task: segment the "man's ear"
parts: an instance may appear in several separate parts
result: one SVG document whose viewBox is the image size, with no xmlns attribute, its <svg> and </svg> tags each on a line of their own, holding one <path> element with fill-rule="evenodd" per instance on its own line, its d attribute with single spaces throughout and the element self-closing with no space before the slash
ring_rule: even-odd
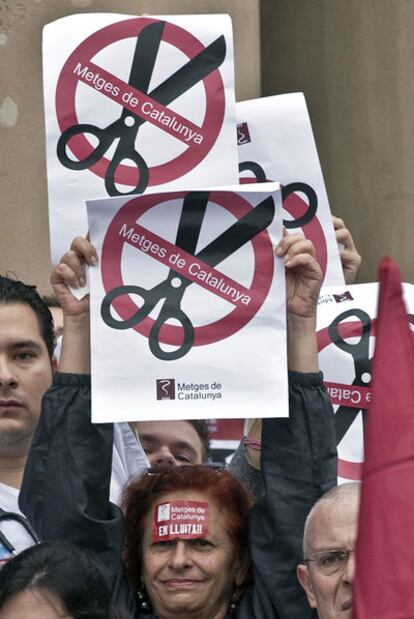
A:
<svg viewBox="0 0 414 619">
<path fill-rule="evenodd" d="M 297 567 L 297 577 L 307 596 L 309 604 L 312 608 L 317 608 L 317 602 L 314 593 L 309 571 L 307 566 L 303 564 L 299 564 Z"/>
</svg>

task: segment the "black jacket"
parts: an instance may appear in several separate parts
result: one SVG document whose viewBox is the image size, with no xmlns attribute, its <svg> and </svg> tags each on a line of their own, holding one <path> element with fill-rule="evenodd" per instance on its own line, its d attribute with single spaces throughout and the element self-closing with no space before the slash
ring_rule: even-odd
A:
<svg viewBox="0 0 414 619">
<path fill-rule="evenodd" d="M 114 600 L 127 608 L 134 618 L 154 617 L 144 613 L 137 608 L 135 595 L 124 574 L 121 559 L 123 539 L 123 521 L 120 509 L 109 502 L 109 493 L 113 432 L 112 424 L 90 424 L 90 378 L 84 375 L 56 374 L 53 385 L 44 396 L 42 413 L 29 455 L 20 496 L 20 506 L 43 540 L 63 540 L 78 544 L 94 553 L 113 591 Z M 314 616 L 296 579 L 295 568 L 301 557 L 301 544 L 304 521 L 311 507 L 318 497 L 336 483 L 336 452 L 331 404 L 322 383 L 322 375 L 289 372 L 290 418 L 263 419 L 262 452 L 262 468 L 266 494 L 252 509 L 249 522 L 255 584 L 241 601 L 237 614 L 238 619 L 309 619 Z"/>
</svg>

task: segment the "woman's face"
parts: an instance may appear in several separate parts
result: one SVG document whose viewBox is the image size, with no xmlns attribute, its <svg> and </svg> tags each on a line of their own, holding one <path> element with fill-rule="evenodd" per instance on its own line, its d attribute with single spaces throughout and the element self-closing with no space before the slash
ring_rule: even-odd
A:
<svg viewBox="0 0 414 619">
<path fill-rule="evenodd" d="M 215 619 L 222 619 L 227 611 L 235 584 L 241 584 L 241 571 L 240 562 L 236 559 L 234 549 L 226 530 L 226 513 L 219 509 L 218 505 L 204 494 L 191 491 L 177 491 L 161 496 L 157 504 L 173 501 L 195 501 L 208 503 L 208 530 L 207 534 L 195 539 L 176 538 L 168 541 L 153 541 L 152 532 L 154 515 L 153 510 L 146 516 L 143 550 L 143 569 L 142 578 L 155 612 L 162 619 L 183 619 L 193 617 Z"/>
<path fill-rule="evenodd" d="M 50 592 L 40 588 L 32 588 L 23 591 L 12 596 L 5 602 L 0 610 L 0 619 L 74 619 L 64 607 L 59 597 Z"/>
</svg>

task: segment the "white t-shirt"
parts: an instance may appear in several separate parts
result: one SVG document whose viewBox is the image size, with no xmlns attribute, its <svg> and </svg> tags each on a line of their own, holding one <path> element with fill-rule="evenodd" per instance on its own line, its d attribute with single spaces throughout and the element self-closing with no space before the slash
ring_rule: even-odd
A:
<svg viewBox="0 0 414 619">
<path fill-rule="evenodd" d="M 0 530 L 5 537 L 15 548 L 17 553 L 34 544 L 34 540 L 21 524 L 13 520 L 4 520 L 0 521 Z M 0 506 L 4 511 L 16 513 L 21 515 L 18 504 L 18 496 L 19 492 L 16 488 L 0 483 Z M 4 546 L 0 539 L 0 563 L 8 559 L 12 556 L 9 550 Z"/>
<path fill-rule="evenodd" d="M 112 503 L 119 505 L 122 491 L 127 482 L 133 477 L 142 475 L 150 465 L 146 455 L 143 449 L 138 436 L 133 433 L 127 422 L 114 423 L 114 437 L 112 467 L 112 473 L 110 491 L 110 499 Z"/>
</svg>

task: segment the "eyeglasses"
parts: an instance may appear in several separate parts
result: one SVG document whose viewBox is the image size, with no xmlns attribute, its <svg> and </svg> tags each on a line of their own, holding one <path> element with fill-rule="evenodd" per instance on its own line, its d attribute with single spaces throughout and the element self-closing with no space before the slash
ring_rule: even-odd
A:
<svg viewBox="0 0 414 619">
<path fill-rule="evenodd" d="M 344 570 L 347 564 L 349 557 L 353 550 L 342 550 L 332 550 L 319 552 L 314 554 L 307 559 L 304 559 L 303 563 L 308 564 L 306 563 L 314 562 L 317 570 L 322 574 L 327 576 L 332 575 L 340 571 Z"/>
</svg>

